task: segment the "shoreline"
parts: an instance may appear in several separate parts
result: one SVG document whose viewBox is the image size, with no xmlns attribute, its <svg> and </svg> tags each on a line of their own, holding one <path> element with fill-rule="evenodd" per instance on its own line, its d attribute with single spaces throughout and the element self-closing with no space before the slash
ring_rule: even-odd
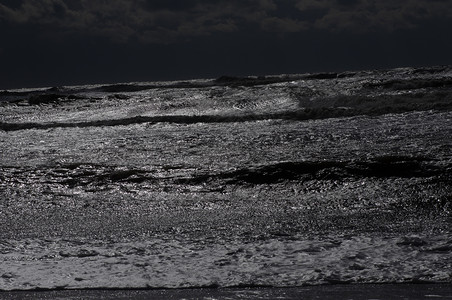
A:
<svg viewBox="0 0 452 300">
<path fill-rule="evenodd" d="M 430 299 L 434 298 L 447 299 L 452 299 L 452 283 L 382 283 L 380 284 L 353 284 L 319 285 L 296 287 L 256 287 L 204 288 L 164 289 L 94 289 L 54 290 L 8 291 L 0 291 L 0 299 L 69 299 L 73 300 L 80 299 L 153 299 L 276 299 L 394 299 Z"/>
</svg>

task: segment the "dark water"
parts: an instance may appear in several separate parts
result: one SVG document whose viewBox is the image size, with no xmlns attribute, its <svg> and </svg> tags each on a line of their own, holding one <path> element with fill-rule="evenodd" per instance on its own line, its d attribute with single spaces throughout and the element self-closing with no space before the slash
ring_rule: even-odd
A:
<svg viewBox="0 0 452 300">
<path fill-rule="evenodd" d="M 448 284 L 355 284 L 353 285 L 329 285 L 279 288 L 257 287 L 222 288 L 214 289 L 210 288 L 176 289 L 96 290 L 68 290 L 24 291 L 4 292 L 0 293 L 0 299 L 17 300 L 29 300 L 60 299 L 83 300 L 111 299 L 118 300 L 130 299 L 143 300 L 151 299 L 160 300 L 184 299 L 191 300 L 207 299 L 205 300 L 218 299 L 232 300 L 237 299 L 249 299 L 264 300 L 283 299 L 287 300 L 296 299 L 310 300 L 315 299 L 333 300 L 340 299 L 356 300 L 395 299 L 423 300 L 435 298 L 452 299 L 452 285 Z"/>
<path fill-rule="evenodd" d="M 387 283 L 452 282 L 452 67 L 433 67 L 357 72 L 273 76 L 254 78 L 222 77 L 216 80 L 196 80 L 184 82 L 143 83 L 13 90 L 0 92 L 0 289 L 71 288 L 148 288 L 263 286 L 285 287 L 340 283 Z"/>
</svg>

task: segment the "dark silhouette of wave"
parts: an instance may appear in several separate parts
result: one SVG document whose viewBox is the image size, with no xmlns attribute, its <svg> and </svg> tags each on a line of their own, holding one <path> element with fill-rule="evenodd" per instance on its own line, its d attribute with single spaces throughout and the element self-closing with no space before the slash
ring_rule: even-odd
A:
<svg viewBox="0 0 452 300">
<path fill-rule="evenodd" d="M 434 74 L 447 72 L 452 70 L 452 66 L 431 66 L 429 67 L 420 67 L 413 69 L 412 73 L 415 74 Z"/>
<path fill-rule="evenodd" d="M 443 88 L 452 87 L 452 78 L 435 78 L 431 79 L 417 78 L 410 79 L 396 79 L 388 80 L 377 83 L 370 83 L 365 85 L 365 87 L 370 88 L 381 88 L 393 90 L 413 90 L 425 88 Z"/>
<path fill-rule="evenodd" d="M 167 176 L 163 177 L 157 175 L 165 168 L 152 170 L 136 168 L 122 168 L 111 166 L 79 163 L 49 167 L 44 170 L 40 169 L 21 169 L 9 167 L 2 167 L 2 174 L 0 181 L 15 182 L 14 181 L 31 183 L 32 178 L 39 178 L 40 183 L 59 184 L 67 185 L 71 187 L 92 185 L 97 186 L 102 186 L 110 184 L 140 184 L 145 182 L 152 183 L 166 182 L 171 185 L 195 185 L 205 183 L 213 183 L 240 185 L 255 184 L 275 184 L 290 181 L 323 180 L 335 180 L 340 181 L 349 178 L 407 178 L 434 177 L 439 181 L 450 182 L 452 178 L 452 165 L 439 165 L 428 157 L 404 156 L 382 156 L 366 161 L 291 161 L 262 165 L 246 167 L 234 170 L 227 170 L 207 173 Z M 29 176 L 35 173 L 41 176 Z"/>
<path fill-rule="evenodd" d="M 448 90 L 436 90 L 430 91 L 420 91 L 403 94 L 385 94 L 376 96 L 364 94 L 348 95 L 339 95 L 321 99 L 314 102 L 306 102 L 303 97 L 298 98 L 300 107 L 307 107 L 315 110 L 330 111 L 333 109 L 347 109 L 346 115 L 350 116 L 359 115 L 380 115 L 388 113 L 400 113 L 414 111 L 418 111 L 437 110 L 442 111 L 452 109 L 452 93 Z M 334 117 L 335 113 L 331 112 Z"/>
<path fill-rule="evenodd" d="M 219 77 L 212 82 L 213 85 L 224 86 L 233 86 L 231 87 L 241 86 L 248 87 L 260 85 L 266 85 L 271 84 L 291 81 L 306 78 L 306 75 L 291 75 L 273 76 L 241 77 L 224 75 Z"/>
<path fill-rule="evenodd" d="M 14 103 L 18 102 L 25 101 L 30 105 L 34 105 L 49 104 L 51 103 L 56 104 L 65 101 L 81 99 L 87 98 L 79 94 L 88 90 L 82 88 L 76 89 L 67 88 L 63 87 L 53 87 L 43 90 L 17 91 L 0 91 L 0 102 L 7 102 Z"/>
<path fill-rule="evenodd" d="M 427 158 L 423 157 L 387 156 L 382 156 L 369 161 L 320 161 L 282 162 L 274 164 L 244 168 L 228 172 L 211 175 L 211 174 L 182 179 L 177 180 L 181 183 L 188 183 L 197 184 L 208 181 L 220 179 L 229 183 L 240 184 L 269 184 L 297 180 L 339 180 L 350 177 L 375 177 L 379 178 L 390 177 L 404 177 L 408 178 L 417 177 L 444 176 L 450 177 L 452 174 L 452 166 L 442 167 L 437 166 Z"/>
</svg>

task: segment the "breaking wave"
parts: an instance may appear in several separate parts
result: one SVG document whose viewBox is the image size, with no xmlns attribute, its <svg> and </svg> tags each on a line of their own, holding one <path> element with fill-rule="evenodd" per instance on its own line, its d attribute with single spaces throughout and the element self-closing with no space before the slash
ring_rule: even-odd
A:
<svg viewBox="0 0 452 300">
<path fill-rule="evenodd" d="M 452 110 L 452 94 L 448 92 L 438 92 L 431 94 L 426 94 L 386 96 L 380 98 L 357 96 L 337 96 L 325 99 L 321 102 L 311 103 L 306 107 L 304 100 L 300 100 L 299 109 L 274 112 L 237 113 L 233 114 L 227 111 L 222 114 L 172 115 L 138 116 L 123 118 L 73 122 L 49 122 L 45 123 L 29 122 L 16 123 L 6 122 L 0 122 L 0 130 L 7 131 L 12 131 L 28 129 L 75 128 L 128 125 L 147 123 L 168 123 L 183 124 L 244 122 L 277 119 L 282 120 L 292 120 L 296 121 L 358 116 L 362 115 L 371 116 L 376 116 L 393 113 L 400 113 L 416 111 L 448 111 Z M 38 101 L 42 104 L 52 102 L 62 98 L 52 94 L 43 96 L 31 101 Z"/>
<path fill-rule="evenodd" d="M 222 76 L 214 80 L 194 80 L 185 82 L 139 83 L 70 87 L 58 87 L 35 90 L 0 91 L 0 104 L 19 114 L 27 114 L 39 110 L 41 116 L 47 116 L 44 121 L 23 118 L 15 122 L 5 119 L 0 119 L 0 130 L 9 131 L 28 129 L 40 129 L 129 125 L 133 124 L 166 122 L 180 124 L 245 122 L 271 119 L 292 120 L 302 120 L 347 117 L 363 115 L 371 116 L 416 111 L 452 111 L 452 67 L 414 68 L 363 72 L 327 73 L 249 77 Z M 61 114 L 63 110 L 80 115 L 83 111 L 88 117 L 65 122 Z M 60 109 L 57 119 L 52 119 L 52 108 Z M 112 110 L 113 113 L 103 114 L 107 110 Z M 131 115 L 132 107 L 137 107 Z"/>
</svg>

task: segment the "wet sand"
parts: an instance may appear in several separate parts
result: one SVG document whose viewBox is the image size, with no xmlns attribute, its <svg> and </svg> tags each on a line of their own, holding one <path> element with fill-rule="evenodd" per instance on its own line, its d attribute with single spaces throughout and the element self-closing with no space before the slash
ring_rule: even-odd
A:
<svg viewBox="0 0 452 300">
<path fill-rule="evenodd" d="M 352 284 L 350 285 L 334 285 L 312 286 L 289 288 L 222 288 L 172 289 L 126 290 L 104 290 L 100 289 L 88 290 L 68 290 L 32 291 L 0 292 L 0 299 L 8 299 L 12 300 L 27 299 L 69 299 L 73 300 L 84 299 L 185 299 L 328 299 L 383 299 L 452 299 L 452 284 Z"/>
</svg>

